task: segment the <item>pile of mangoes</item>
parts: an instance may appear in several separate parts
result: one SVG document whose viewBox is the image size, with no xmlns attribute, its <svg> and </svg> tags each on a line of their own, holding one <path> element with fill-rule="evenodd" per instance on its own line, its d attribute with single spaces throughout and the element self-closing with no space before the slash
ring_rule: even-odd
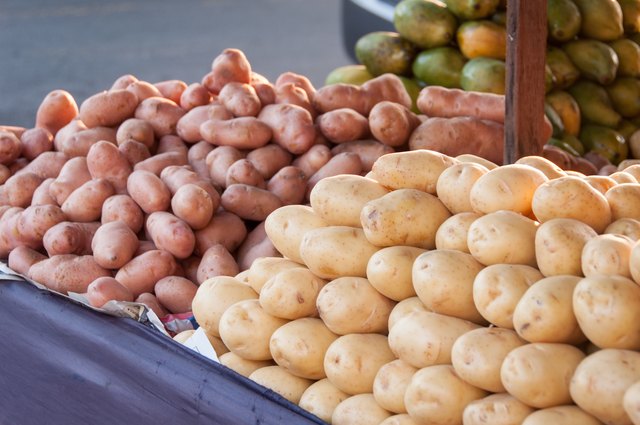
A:
<svg viewBox="0 0 640 425">
<path fill-rule="evenodd" d="M 617 164 L 626 158 L 640 158 L 640 78 L 640 0 L 547 0 L 547 45 L 545 75 L 546 90 L 545 113 L 554 126 L 553 137 L 547 142 L 578 156 L 597 157 L 605 163 Z M 465 90 L 505 94 L 505 73 L 507 0 L 402 0 L 395 6 L 393 23 L 396 31 L 375 31 L 362 36 L 354 47 L 358 63 L 337 68 L 328 75 L 326 83 L 342 82 L 357 83 L 388 72 L 401 76 L 409 92 L 416 95 L 423 86 L 436 85 Z"/>
</svg>

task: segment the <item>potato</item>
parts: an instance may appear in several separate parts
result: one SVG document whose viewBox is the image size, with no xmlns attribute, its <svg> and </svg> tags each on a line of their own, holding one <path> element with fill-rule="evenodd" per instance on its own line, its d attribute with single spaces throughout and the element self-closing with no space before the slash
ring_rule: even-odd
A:
<svg viewBox="0 0 640 425">
<path fill-rule="evenodd" d="M 299 406 L 328 423 L 331 423 L 331 419 L 333 412 L 339 403 L 349 397 L 348 394 L 340 390 L 326 378 L 315 382 L 306 389 L 299 400 Z"/>
<path fill-rule="evenodd" d="M 27 275 L 30 267 L 40 261 L 47 259 L 47 256 L 33 249 L 22 245 L 17 246 L 8 253 L 7 264 L 10 269 L 24 276 Z"/>
<path fill-rule="evenodd" d="M 452 250 L 431 250 L 423 253 L 416 258 L 412 266 L 412 279 L 415 292 L 428 310 L 438 313 L 466 320 L 483 325 L 485 320 L 475 306 L 473 298 L 473 286 L 476 276 L 485 267 L 470 254 Z"/>
<path fill-rule="evenodd" d="M 67 219 L 64 213 L 60 207 L 53 205 L 32 205 L 24 209 L 14 210 L 13 213 L 6 212 L 3 216 L 3 222 L 5 217 L 9 220 L 14 219 L 13 226 L 9 224 L 5 231 L 9 237 L 13 237 L 17 239 L 18 245 L 24 245 L 34 249 L 38 249 L 42 247 L 44 236 L 49 229 L 59 223 Z"/>
<path fill-rule="evenodd" d="M 614 221 L 623 218 L 627 218 L 640 219 L 640 215 L 638 212 L 638 208 L 640 208 L 640 184 L 636 183 L 623 183 L 615 186 L 608 190 L 605 195 L 611 209 L 611 220 Z"/>
<path fill-rule="evenodd" d="M 190 312 L 192 303 L 198 288 L 193 282 L 185 278 L 178 276 L 168 276 L 159 280 L 154 287 L 154 292 L 159 302 L 169 311 L 174 314 Z"/>
<path fill-rule="evenodd" d="M 206 281 L 207 279 L 218 276 L 234 276 L 240 271 L 239 267 L 232 254 L 221 244 L 216 244 L 207 249 L 202 255 L 202 259 L 197 270 L 197 282 L 200 284 Z"/>
<path fill-rule="evenodd" d="M 390 416 L 379 424 L 382 425 L 417 425 L 417 422 L 412 419 L 410 415 L 406 414 L 398 414 Z"/>
<path fill-rule="evenodd" d="M 325 178 L 318 182 L 310 192 L 310 204 L 316 214 L 322 218 L 328 225 L 361 227 L 360 213 L 364 205 L 371 200 L 377 199 L 389 193 L 389 190 L 373 180 L 357 175 L 342 174 Z"/>
<path fill-rule="evenodd" d="M 291 82 L 286 82 L 275 86 L 274 91 L 274 102 L 270 103 L 284 104 L 282 103 L 298 105 L 309 111 L 314 119 L 315 120 L 317 114 L 314 107 L 311 105 L 310 97 L 304 89 Z"/>
<path fill-rule="evenodd" d="M 283 325 L 273 332 L 269 342 L 269 346 L 272 357 L 277 364 L 293 375 L 308 379 L 317 380 L 325 378 L 324 363 L 325 354 L 329 346 L 339 337 L 329 330 L 322 320 L 315 318 L 300 318 Z"/>
<path fill-rule="evenodd" d="M 320 317 L 332 332 L 342 335 L 353 333 L 377 333 L 386 334 L 388 330 L 388 317 L 396 302 L 385 297 L 375 290 L 366 278 L 361 277 L 343 276 L 335 279 L 327 283 L 319 292 L 316 302 L 317 309 Z"/>
<path fill-rule="evenodd" d="M 89 97 L 82 102 L 79 109 L 79 119 L 89 128 L 100 126 L 107 127 L 117 126 L 125 120 L 132 117 L 138 105 L 138 97 L 131 91 L 124 89 L 111 89 L 113 90 L 99 92 Z"/>
<path fill-rule="evenodd" d="M 222 315 L 230 306 L 240 301 L 250 299 L 258 299 L 258 294 L 247 285 L 232 277 L 224 276 L 218 276 L 201 283 L 192 302 L 192 312 L 198 324 L 206 330 L 207 334 L 215 336 L 219 336 L 219 322 Z"/>
<path fill-rule="evenodd" d="M 181 96 L 188 86 L 185 82 L 178 80 L 167 80 L 154 83 L 154 86 L 160 91 L 161 95 L 171 100 L 176 103 L 179 103 Z"/>
<path fill-rule="evenodd" d="M 272 360 L 262 361 L 247 360 L 229 351 L 219 356 L 219 363 L 248 378 L 255 370 L 268 366 L 272 366 L 276 364 Z"/>
<path fill-rule="evenodd" d="M 141 143 L 151 150 L 155 147 L 155 138 L 153 128 L 150 123 L 144 120 L 133 118 L 129 118 L 121 123 L 118 127 L 116 135 L 116 140 L 118 145 L 122 145 L 127 141 L 132 140 Z"/>
<path fill-rule="evenodd" d="M 637 183 L 638 181 L 634 176 L 629 173 L 622 171 L 611 173 L 608 177 L 612 179 L 618 183 Z"/>
<path fill-rule="evenodd" d="M 171 193 L 162 179 L 152 172 L 145 170 L 135 170 L 130 175 L 127 181 L 127 191 L 130 196 L 139 206 L 145 213 L 149 214 L 159 211 L 165 211 L 169 208 L 171 201 Z"/>
<path fill-rule="evenodd" d="M 501 366 L 507 354 L 512 350 L 527 343 L 513 330 L 495 327 L 483 327 L 463 333 L 453 344 L 451 354 L 451 362 L 457 375 L 467 383 L 490 392 L 499 393 L 506 392 L 501 380 Z"/>
<path fill-rule="evenodd" d="M 561 177 L 566 176 L 566 172 L 557 165 L 548 159 L 542 156 L 532 155 L 528 156 L 522 157 L 515 161 L 515 164 L 520 164 L 529 166 L 537 169 L 544 173 L 548 180 L 553 179 Z"/>
<path fill-rule="evenodd" d="M 640 349 L 640 328 L 638 328 L 638 320 L 640 300 L 640 287 L 630 279 L 621 276 L 593 275 L 580 280 L 573 291 L 573 309 L 580 327 L 589 340 L 601 348 Z"/>
<path fill-rule="evenodd" d="M 53 148 L 53 136 L 47 129 L 34 127 L 25 131 L 20 137 L 21 147 L 21 155 L 28 160 L 32 161 L 44 152 L 51 151 Z"/>
<path fill-rule="evenodd" d="M 96 232 L 100 226 L 100 222 L 79 223 L 63 221 L 51 227 L 45 232 L 42 241 L 43 246 L 49 257 L 56 255 L 66 254 L 87 255 L 95 254 L 92 249 L 92 241 Z M 100 265 L 106 269 L 99 261 L 95 261 Z"/>
<path fill-rule="evenodd" d="M 260 294 L 262 289 L 268 281 L 275 277 L 279 273 L 284 270 L 292 269 L 303 268 L 304 266 L 296 262 L 280 257 L 266 257 L 256 259 L 250 266 L 248 274 L 248 283 L 256 293 Z"/>
<path fill-rule="evenodd" d="M 428 249 L 435 249 L 435 235 L 438 228 L 451 214 L 438 198 L 428 193 L 415 189 L 397 189 L 383 196 L 366 203 L 361 210 L 360 219 L 365 236 L 371 244 L 382 247 L 397 245 L 405 245 Z"/>
<path fill-rule="evenodd" d="M 635 243 L 631 238 L 621 235 L 603 234 L 594 237 L 587 241 L 582 251 L 582 271 L 586 277 L 599 274 L 612 275 L 617 275 L 631 278 L 630 268 L 629 264 L 632 249 Z"/>
<path fill-rule="evenodd" d="M 101 215 L 103 204 L 107 198 L 115 194 L 115 190 L 111 184 L 106 179 L 98 178 L 86 182 L 76 189 L 69 195 L 61 206 L 62 210 L 70 221 L 85 222 L 98 221 Z"/>
<path fill-rule="evenodd" d="M 274 194 L 279 198 L 283 205 L 301 204 L 305 199 L 307 188 L 307 178 L 300 168 L 293 166 L 285 166 L 270 179 L 267 184 L 267 190 Z"/>
<path fill-rule="evenodd" d="M 627 388 L 624 394 L 623 399 L 623 406 L 625 411 L 633 423 L 638 423 L 640 419 L 640 380 Z"/>
<path fill-rule="evenodd" d="M 89 255 L 78 256 L 71 254 L 59 255 L 38 262 L 34 264 L 29 268 L 28 277 L 37 282 L 46 286 L 50 289 L 66 295 L 70 292 L 77 293 L 86 293 L 89 285 L 97 278 L 107 276 L 112 276 L 110 272 L 100 267 L 94 260 L 93 256 Z"/>
<path fill-rule="evenodd" d="M 42 101 L 37 109 L 35 121 L 35 127 L 44 128 L 54 135 L 63 127 L 76 118 L 79 112 L 77 104 L 75 100 L 71 94 L 65 90 L 57 89 L 48 93 Z"/>
<path fill-rule="evenodd" d="M 137 98 L 139 102 L 145 99 L 152 97 L 162 97 L 163 95 L 157 87 L 149 82 L 145 81 L 138 80 L 132 82 L 125 87 L 121 87 L 133 93 Z"/>
<path fill-rule="evenodd" d="M 375 138 L 386 145 L 394 147 L 401 147 L 407 143 L 413 130 L 419 125 L 420 121 L 412 111 L 404 106 L 390 101 L 382 101 L 373 106 L 368 116 L 370 131 Z"/>
<path fill-rule="evenodd" d="M 262 221 L 273 211 L 282 206 L 282 201 L 274 194 L 266 190 L 252 186 L 238 183 L 227 187 L 220 198 L 220 203 L 224 209 L 237 215 L 245 220 Z"/>
<path fill-rule="evenodd" d="M 116 130 L 111 127 L 94 127 L 83 129 L 73 134 L 72 134 L 65 139 L 60 141 L 59 145 L 54 138 L 54 144 L 59 152 L 63 152 L 69 157 L 86 156 L 93 145 L 100 141 L 105 141 L 116 144 Z"/>
<path fill-rule="evenodd" d="M 498 165 L 482 157 L 472 154 L 460 154 L 454 158 L 460 162 L 470 162 L 479 164 L 485 166 L 489 170 L 496 168 Z"/>
<path fill-rule="evenodd" d="M 114 144 L 104 141 L 99 141 L 90 148 L 86 158 L 87 167 L 92 178 L 96 179 L 102 178 L 108 181 L 118 193 L 122 193 L 126 192 L 128 178 L 132 171 L 131 165 L 126 157 Z"/>
<path fill-rule="evenodd" d="M 582 263 L 582 251 L 588 241 L 596 237 L 597 233 L 588 225 L 576 219 L 566 218 L 555 218 L 542 223 L 539 227 L 535 237 L 535 246 L 536 260 L 539 269 L 545 276 L 566 275 L 583 276 Z"/>
<path fill-rule="evenodd" d="M 68 160 L 62 168 L 59 174 L 51 184 L 50 189 L 50 194 L 60 206 L 73 191 L 92 178 L 87 165 L 86 157 L 76 157 Z"/>
<path fill-rule="evenodd" d="M 316 124 L 319 130 L 327 139 L 333 143 L 342 143 L 366 138 L 369 133 L 369 123 L 367 117 L 350 108 L 339 108 L 322 114 L 317 117 Z"/>
<path fill-rule="evenodd" d="M 237 161 L 244 158 L 245 154 L 237 148 L 230 146 L 216 146 L 206 157 L 205 162 L 208 168 L 211 180 L 214 185 L 220 188 L 226 188 L 226 178 L 227 172 L 230 166 Z"/>
<path fill-rule="evenodd" d="M 527 416 L 522 423 L 522 425 L 545 425 L 550 423 L 568 425 L 601 425 L 601 422 L 580 408 L 574 405 L 566 405 L 562 406 L 556 406 L 544 409 L 537 410 Z"/>
<path fill-rule="evenodd" d="M 436 232 L 435 243 L 437 249 L 448 250 L 456 250 L 461 252 L 470 253 L 467 241 L 469 229 L 471 225 L 477 218 L 481 217 L 481 214 L 470 212 L 462 212 L 451 216 L 442 223 Z"/>
<path fill-rule="evenodd" d="M 73 119 L 68 124 L 63 127 L 55 134 L 52 133 L 54 137 L 53 144 L 54 142 L 54 150 L 61 151 L 63 147 L 67 144 L 69 138 L 74 135 L 84 130 L 88 129 L 81 120 Z"/>
<path fill-rule="evenodd" d="M 307 231 L 319 228 L 327 227 L 327 223 L 319 216 L 315 213 L 311 207 L 306 205 L 290 205 L 283 206 L 273 211 L 265 220 L 265 230 L 267 235 L 275 247 L 283 256 L 299 263 L 303 263 L 300 253 L 300 248 L 303 237 Z"/>
<path fill-rule="evenodd" d="M 373 395 L 377 403 L 383 408 L 394 413 L 406 413 L 406 408 L 404 402 L 405 391 L 417 369 L 402 360 L 398 359 L 390 362 L 382 366 L 376 375 L 373 385 Z"/>
<path fill-rule="evenodd" d="M 394 354 L 399 358 L 417 368 L 422 368 L 430 365 L 451 363 L 451 349 L 456 339 L 469 331 L 480 327 L 472 322 L 428 311 L 413 310 L 397 321 L 389 331 L 389 344 Z"/>
<path fill-rule="evenodd" d="M 182 344 L 183 344 L 195 333 L 195 329 L 190 329 L 182 331 L 181 331 L 175 335 L 172 339 Z"/>
<path fill-rule="evenodd" d="M 4 184 L 7 180 L 12 174 L 11 170 L 6 165 L 0 164 L 0 184 Z"/>
<path fill-rule="evenodd" d="M 239 183 L 245 184 L 258 187 L 264 189 L 266 188 L 266 182 L 262 176 L 249 160 L 245 158 L 246 159 L 239 159 L 229 166 L 226 175 L 225 183 L 224 187 Z"/>
<path fill-rule="evenodd" d="M 297 105 L 281 103 L 279 104 L 264 105 L 257 117 L 271 128 L 273 135 L 272 141 L 276 143 L 294 155 L 299 155 L 308 151 L 315 142 L 317 131 L 311 113 L 303 107 Z"/>
<path fill-rule="evenodd" d="M 585 358 L 585 354 L 577 348 L 568 344 L 550 343 L 531 343 L 513 349 L 506 356 L 501 367 L 501 379 L 504 386 L 509 393 L 527 405 L 538 408 L 544 408 L 571 403 L 571 397 L 569 390 L 571 377 L 581 361 Z"/>
<path fill-rule="evenodd" d="M 420 299 L 416 296 L 414 296 L 401 301 L 396 304 L 389 315 L 388 326 L 389 331 L 400 320 L 405 316 L 414 311 L 428 311 Z"/>
<path fill-rule="evenodd" d="M 201 255 L 214 245 L 219 244 L 223 245 L 229 252 L 234 252 L 241 244 L 245 239 L 247 235 L 247 229 L 245 223 L 241 218 L 234 214 L 223 210 L 218 210 L 213 216 L 207 225 L 201 229 L 195 231 L 196 242 L 195 253 Z"/>
<path fill-rule="evenodd" d="M 18 175 L 24 173 L 32 173 L 43 179 L 52 178 L 56 178 L 65 164 L 70 159 L 63 152 L 48 151 L 43 153 L 19 169 L 14 171 L 14 175 Z M 14 161 L 11 166 L 13 167 L 17 162 Z M 27 160 L 24 157 L 19 160 Z"/>
<path fill-rule="evenodd" d="M 329 346 L 324 359 L 324 368 L 328 379 L 339 389 L 351 395 L 367 393 L 372 393 L 375 377 L 381 367 L 396 358 L 389 347 L 386 336 L 373 333 L 365 334 L 351 334 L 342 336 L 337 339 Z"/>
<path fill-rule="evenodd" d="M 188 85 L 184 90 L 181 95 L 178 103 L 184 109 L 188 111 L 194 108 L 199 106 L 208 105 L 211 101 L 211 94 L 206 87 L 199 83 L 195 82 Z"/>
<path fill-rule="evenodd" d="M 220 317 L 219 326 L 219 333 L 221 338 L 230 351 L 244 358 L 251 360 L 268 360 L 272 358 L 269 345 L 270 338 L 276 330 L 289 321 L 271 316 L 261 308 L 258 299 L 247 299 L 236 303 L 227 308 Z M 246 343 L 249 337 L 251 341 L 251 345 Z"/>
<path fill-rule="evenodd" d="M 536 266 L 535 238 L 539 223 L 513 211 L 501 210 L 484 215 L 476 220 L 470 226 L 467 241 L 470 253 L 481 263 L 485 265 L 500 264 L 520 264 Z M 514 250 L 515 245 L 518 249 Z"/>
<path fill-rule="evenodd" d="M 393 246 L 381 249 L 372 255 L 367 265 L 366 275 L 371 285 L 379 292 L 383 295 L 395 301 L 400 301 L 412 297 L 416 295 L 411 273 L 413 264 L 417 257 L 427 251 L 421 248 L 406 246 Z"/>
<path fill-rule="evenodd" d="M 520 425 L 527 416 L 535 410 L 518 400 L 514 397 L 506 393 L 492 394 L 484 398 L 473 401 L 466 406 L 463 413 L 463 423 L 470 425 L 481 425 L 489 423 L 497 425 Z"/>
<path fill-rule="evenodd" d="M 380 249 L 368 241 L 362 229 L 346 226 L 327 226 L 309 230 L 305 233 L 300 243 L 300 256 L 308 268 L 318 277 L 326 279 L 332 279 L 343 276 L 365 277 L 367 265 L 371 256 Z"/>
<path fill-rule="evenodd" d="M 181 152 L 172 151 L 154 155 L 144 160 L 139 162 L 134 165 L 134 171 L 142 170 L 151 172 L 159 177 L 161 173 L 166 167 L 173 166 L 179 166 L 188 165 L 188 160 L 186 155 Z"/>
<path fill-rule="evenodd" d="M 235 117 L 257 116 L 261 109 L 262 105 L 255 89 L 249 83 L 229 82 L 222 87 L 218 95 L 218 101 L 224 105 L 226 109 L 230 111 Z"/>
<path fill-rule="evenodd" d="M 170 99 L 154 96 L 143 100 L 137 106 L 134 113 L 135 118 L 147 121 L 153 127 L 154 133 L 157 138 L 170 134 L 176 134 L 177 121 L 187 112 Z"/>
<path fill-rule="evenodd" d="M 337 405 L 332 415 L 331 423 L 335 425 L 355 425 L 378 424 L 391 415 L 391 413 L 379 406 L 372 394 L 358 394 L 350 397 L 344 400 Z"/>
<path fill-rule="evenodd" d="M 550 180 L 540 185 L 534 195 L 532 202 L 532 210 L 538 220 L 542 223 L 553 218 L 571 218 L 579 220 L 593 228 L 598 233 L 602 233 L 612 220 L 611 210 L 607 198 L 581 178 L 573 176 L 568 176 Z"/>
<path fill-rule="evenodd" d="M 188 257 L 193 253 L 195 246 L 195 236 L 188 224 L 171 213 L 163 211 L 157 211 L 150 214 L 146 219 L 145 228 L 146 232 L 158 249 L 165 250 L 178 259 L 183 259 Z"/>
<path fill-rule="evenodd" d="M 244 53 L 240 49 L 226 48 L 218 55 L 214 59 L 212 63 L 212 69 L 211 73 L 204 77 L 202 83 L 208 90 L 214 94 L 219 93 L 223 86 L 230 82 L 235 81 L 245 83 L 250 83 L 252 73 L 250 64 Z"/>
<path fill-rule="evenodd" d="M 308 181 L 306 197 L 309 198 L 311 192 L 316 184 L 323 179 L 333 176 L 343 174 L 351 174 L 358 175 L 362 173 L 363 169 L 363 165 L 359 155 L 352 152 L 344 152 L 339 154 L 334 155 L 313 174 L 309 177 Z"/>
<path fill-rule="evenodd" d="M 609 234 L 616 234 L 626 236 L 635 241 L 640 240 L 640 221 L 630 218 L 622 218 L 612 222 L 605 230 L 604 233 Z"/>
<path fill-rule="evenodd" d="M 195 184 L 191 183 L 182 186 L 178 189 L 171 199 L 171 209 L 178 219 L 182 220 L 195 230 L 201 229 L 207 226 L 213 217 L 214 209 L 214 203 L 207 191 Z"/>
<path fill-rule="evenodd" d="M 335 156 L 344 153 L 355 153 L 359 158 L 362 165 L 363 172 L 368 172 L 372 170 L 373 165 L 381 156 L 395 152 L 394 149 L 374 139 L 362 139 L 342 143 L 335 146 L 331 149 L 331 153 Z"/>
<path fill-rule="evenodd" d="M 279 366 L 268 366 L 256 370 L 250 374 L 248 378 L 257 383 L 272 390 L 296 405 L 297 404 L 305 390 L 314 382 L 291 374 Z"/>
<path fill-rule="evenodd" d="M 204 140 L 200 131 L 200 126 L 205 122 L 209 120 L 209 115 L 210 105 L 200 105 L 189 110 L 176 122 L 176 134 L 183 140 L 188 143 L 195 143 Z"/>
<path fill-rule="evenodd" d="M 268 280 L 260 289 L 260 294 L 259 298 L 262 308 L 268 313 L 274 316 L 290 320 L 299 319 L 305 317 L 314 317 L 318 315 L 318 311 L 316 307 L 316 301 L 319 293 L 326 283 L 326 281 L 317 277 L 306 268 L 298 267 L 281 270 Z"/>
<path fill-rule="evenodd" d="M 255 149 L 247 153 L 246 159 L 249 161 L 265 180 L 269 179 L 277 173 L 281 169 L 291 164 L 293 155 L 280 146 L 274 143 L 270 143 L 262 147 Z"/>
<path fill-rule="evenodd" d="M 189 183 L 197 185 L 206 190 L 214 203 L 214 209 L 217 209 L 219 202 L 219 194 L 209 180 L 201 177 L 187 166 L 174 166 L 166 166 L 161 172 L 159 176 L 166 185 L 172 195 L 176 193 L 180 187 Z"/>
<path fill-rule="evenodd" d="M 268 124 L 257 118 L 252 116 L 245 116 L 224 120 L 216 120 L 210 119 L 202 123 L 199 128 L 202 139 L 216 146 L 228 146 L 240 149 L 256 149 L 264 146 L 272 140 L 273 134 L 272 128 Z"/>
<path fill-rule="evenodd" d="M 442 171 L 436 183 L 436 192 L 438 197 L 451 213 L 455 214 L 463 212 L 473 212 L 473 207 L 470 196 L 472 188 L 481 176 L 490 172 L 487 168 L 479 164 L 467 162 L 462 162 L 451 166 Z"/>
<path fill-rule="evenodd" d="M 123 221 L 136 235 L 142 228 L 144 220 L 143 213 L 138 204 L 128 195 L 113 195 L 105 200 L 102 207 L 101 216 L 102 225 L 108 223 L 115 221 Z"/>
<path fill-rule="evenodd" d="M 159 318 L 165 317 L 169 314 L 160 304 L 154 294 L 145 292 L 139 295 L 134 301 L 134 302 L 142 304 L 150 310 Z"/>
<path fill-rule="evenodd" d="M 32 203 L 33 195 L 37 188 L 41 185 L 44 180 L 43 178 L 31 172 L 21 172 L 18 174 L 14 174 L 10 177 L 7 180 L 1 188 L 0 195 L 0 202 L 3 204 L 12 206 L 25 208 Z"/>
<path fill-rule="evenodd" d="M 118 149 L 121 153 L 127 160 L 131 167 L 135 167 L 136 164 L 146 160 L 150 158 L 151 154 L 146 146 L 139 142 L 133 140 L 129 140 L 119 145 Z"/>
<path fill-rule="evenodd" d="M 426 150 L 418 150 L 414 151 L 407 151 L 394 153 L 386 155 L 378 159 L 374 164 L 372 168 L 373 178 L 381 184 L 391 189 L 417 189 L 435 195 L 437 191 L 437 182 L 439 177 L 444 170 L 458 162 L 456 159 L 438 152 Z"/>
<path fill-rule="evenodd" d="M 631 424 L 632 422 L 624 408 L 624 395 L 628 388 L 640 380 L 640 353 L 634 351 L 617 349 L 603 349 L 589 355 L 580 363 L 572 377 L 570 387 L 571 396 L 575 404 L 604 423 L 619 424 Z"/>
<path fill-rule="evenodd" d="M 603 194 L 605 194 L 611 188 L 617 185 L 617 182 L 613 179 L 609 178 L 608 176 L 598 175 L 589 175 L 584 178 L 585 182 L 586 181 L 596 189 Z"/>
<path fill-rule="evenodd" d="M 581 277 L 566 275 L 556 275 L 539 280 L 530 286 L 522 296 L 513 313 L 513 326 L 520 337 L 530 342 L 566 343 L 576 345 L 587 340 L 579 326 L 573 310 L 573 292 Z"/>
<path fill-rule="evenodd" d="M 473 296 L 475 305 L 484 318 L 494 325 L 513 330 L 513 313 L 518 302 L 529 287 L 535 282 L 545 277 L 536 268 L 525 265 L 497 264 L 488 266 L 479 272 L 473 284 Z"/>
<path fill-rule="evenodd" d="M 157 281 L 167 276 L 173 275 L 176 268 L 177 264 L 174 258 L 169 252 L 162 250 L 155 249 L 143 253 L 133 258 L 115 273 L 115 277 L 121 284 L 129 289 L 136 297 L 145 292 L 151 292 Z"/>
<path fill-rule="evenodd" d="M 415 373 L 406 391 L 404 401 L 410 416 L 418 423 L 427 423 L 435 425 L 461 424 L 465 407 L 473 401 L 486 397 L 488 393 L 465 382 L 456 375 L 452 365 L 432 365 L 419 370 Z"/>
<path fill-rule="evenodd" d="M 113 300 L 118 301 L 123 301 L 132 302 L 134 299 L 133 294 L 127 288 L 122 285 L 114 278 L 110 276 L 102 276 L 104 277 L 99 277 L 88 285 L 86 295 L 90 305 L 97 308 L 101 308 L 108 302 Z"/>
<path fill-rule="evenodd" d="M 292 163 L 292 165 L 296 166 L 303 170 L 306 176 L 310 177 L 323 167 L 333 156 L 329 147 L 323 144 L 314 144 L 308 151 L 303 154 L 296 156 Z M 362 167 L 361 163 L 359 167 Z"/>
</svg>

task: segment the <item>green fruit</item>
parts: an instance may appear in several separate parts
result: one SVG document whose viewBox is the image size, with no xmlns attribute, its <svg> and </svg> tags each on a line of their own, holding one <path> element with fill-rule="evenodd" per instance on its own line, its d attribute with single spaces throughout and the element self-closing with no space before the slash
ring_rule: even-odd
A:
<svg viewBox="0 0 640 425">
<path fill-rule="evenodd" d="M 617 0 L 621 7 L 623 18 L 623 28 L 625 33 L 630 34 L 636 33 L 640 32 L 640 0 Z"/>
<path fill-rule="evenodd" d="M 546 63 L 550 69 L 554 77 L 555 87 L 559 89 L 566 89 L 575 83 L 580 77 L 580 71 L 571 61 L 566 53 L 560 48 L 549 46 L 546 53 Z"/>
<path fill-rule="evenodd" d="M 617 131 L 611 128 L 595 125 L 586 125 L 581 129 L 580 138 L 587 152 L 595 152 L 600 154 L 609 160 L 612 164 L 616 165 L 628 157 L 628 146 L 623 136 Z"/>
<path fill-rule="evenodd" d="M 565 42 L 571 40 L 579 33 L 581 26 L 581 15 L 579 9 L 572 0 L 547 0 L 547 16 L 548 36 L 552 41 L 559 42 Z"/>
<path fill-rule="evenodd" d="M 393 21 L 396 31 L 403 37 L 423 49 L 447 45 L 452 41 L 455 35 L 457 27 L 457 18 L 442 3 L 425 0 L 403 0 L 394 7 Z"/>
<path fill-rule="evenodd" d="M 450 47 L 439 47 L 420 52 L 416 57 L 413 63 L 412 68 L 414 76 L 428 85 L 436 85 L 451 88 L 461 88 L 460 81 L 463 67 L 466 62 L 465 58 L 457 49 Z"/>
<path fill-rule="evenodd" d="M 575 149 L 572 145 L 562 140 L 555 137 L 551 137 L 547 142 L 548 145 L 554 146 L 558 147 L 574 156 L 580 156 L 579 151 Z"/>
<path fill-rule="evenodd" d="M 564 134 L 560 140 L 568 145 L 577 152 L 579 156 L 583 156 L 585 152 L 584 147 L 582 143 L 578 138 L 577 136 L 572 135 L 568 134 Z"/>
<path fill-rule="evenodd" d="M 580 12 L 582 20 L 580 35 L 586 38 L 603 41 L 611 41 L 621 37 L 623 34 L 623 19 L 621 6 L 616 0 L 573 0 Z"/>
<path fill-rule="evenodd" d="M 476 20 L 485 18 L 493 14 L 497 9 L 500 4 L 500 0 L 444 0 L 444 2 L 451 12 L 459 18 L 463 20 Z"/>
<path fill-rule="evenodd" d="M 463 68 L 460 82 L 461 88 L 467 91 L 475 91 L 492 93 L 505 95 L 506 69 L 505 62 L 501 60 L 488 58 L 479 57 L 470 60 L 465 64 Z"/>
<path fill-rule="evenodd" d="M 466 57 L 470 59 L 478 57 L 484 57 L 505 60 L 506 56 L 506 45 L 507 35 L 504 27 L 489 20 L 480 20 L 476 21 L 469 21 L 460 25 L 456 35 L 457 45 L 461 53 Z"/>
<path fill-rule="evenodd" d="M 611 85 L 605 87 L 610 98 L 614 109 L 623 117 L 630 118 L 640 114 L 640 80 L 630 77 L 617 78 Z"/>
<path fill-rule="evenodd" d="M 347 65 L 336 68 L 334 70 L 330 71 L 325 80 L 325 85 L 328 85 L 338 83 L 342 83 L 360 85 L 374 77 L 369 72 L 364 65 L 358 64 L 354 64 L 352 65 Z"/>
<path fill-rule="evenodd" d="M 376 31 L 364 35 L 357 40 L 355 47 L 355 54 L 359 63 L 365 66 L 368 71 L 375 77 L 387 73 L 392 73 L 398 75 L 410 75 L 411 65 L 415 56 L 415 46 L 409 41 L 399 35 L 398 33 L 386 31 Z"/>
<path fill-rule="evenodd" d="M 507 15 L 506 11 L 498 11 L 491 16 L 491 20 L 495 23 L 504 27 L 506 27 L 507 19 Z"/>
<path fill-rule="evenodd" d="M 415 113 L 419 114 L 421 113 L 417 107 L 417 99 L 421 90 L 423 87 L 419 82 L 414 79 L 406 77 L 401 76 L 399 77 L 402 82 L 412 101 L 411 110 Z"/>
<path fill-rule="evenodd" d="M 599 85 L 590 81 L 584 80 L 580 80 L 568 89 L 569 92 L 579 105 L 583 122 L 587 122 L 612 128 L 618 127 L 622 119 L 619 113 L 615 111 L 606 89 Z"/>
<path fill-rule="evenodd" d="M 545 94 L 548 93 L 554 89 L 556 83 L 555 81 L 555 77 L 549 66 L 545 64 Z"/>
<path fill-rule="evenodd" d="M 594 40 L 579 39 L 565 43 L 562 47 L 570 59 L 580 71 L 583 77 L 604 85 L 610 84 L 616 77 L 619 61 L 615 51 L 608 45 L 600 41 Z"/>
<path fill-rule="evenodd" d="M 619 64 L 617 72 L 617 77 L 636 77 L 640 76 L 640 46 L 632 40 L 627 38 L 622 38 L 609 43 L 609 46 L 615 51 L 619 61 Z"/>
<path fill-rule="evenodd" d="M 560 116 L 549 103 L 545 101 L 544 104 L 544 111 L 545 115 L 549 120 L 551 122 L 553 131 L 552 132 L 552 137 L 559 138 L 563 135 L 565 130 L 564 128 L 564 124 Z"/>
<path fill-rule="evenodd" d="M 633 133 L 635 133 L 638 129 L 638 125 L 629 120 L 624 119 L 616 129 L 624 138 L 628 142 L 630 138 Z"/>
</svg>

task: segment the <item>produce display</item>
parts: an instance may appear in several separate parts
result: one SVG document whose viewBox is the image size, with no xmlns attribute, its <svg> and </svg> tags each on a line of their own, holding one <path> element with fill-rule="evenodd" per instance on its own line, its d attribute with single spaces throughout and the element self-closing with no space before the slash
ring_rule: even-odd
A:
<svg viewBox="0 0 640 425">
<path fill-rule="evenodd" d="M 600 168 L 610 163 L 616 165 L 628 158 L 640 158 L 640 79 L 640 2 L 632 0 L 547 0 L 547 44 L 545 78 L 546 84 L 545 113 L 553 125 L 553 134 L 547 140 L 550 145 L 556 146 L 577 157 L 586 156 Z M 328 75 L 327 82 L 346 81 L 360 83 L 389 71 L 400 76 L 415 98 L 423 86 L 436 86 L 501 94 L 505 94 L 506 22 L 507 1 L 491 0 L 468 1 L 464 0 L 403 0 L 395 6 L 393 20 L 395 31 L 376 31 L 363 35 L 353 47 L 359 64 L 339 67 Z"/>
</svg>

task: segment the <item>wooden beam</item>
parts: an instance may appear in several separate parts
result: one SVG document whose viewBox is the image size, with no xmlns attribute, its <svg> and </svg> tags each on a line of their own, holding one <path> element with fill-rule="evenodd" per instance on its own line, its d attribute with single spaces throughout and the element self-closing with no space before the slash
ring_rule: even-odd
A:
<svg viewBox="0 0 640 425">
<path fill-rule="evenodd" d="M 547 31 L 547 0 L 509 0 L 507 11 L 507 48 L 506 71 L 506 103 L 505 118 L 504 163 L 509 164 L 524 156 L 540 154 L 542 145 L 547 141 L 543 139 L 543 127 L 542 122 L 544 115 L 545 66 Z"/>
</svg>

